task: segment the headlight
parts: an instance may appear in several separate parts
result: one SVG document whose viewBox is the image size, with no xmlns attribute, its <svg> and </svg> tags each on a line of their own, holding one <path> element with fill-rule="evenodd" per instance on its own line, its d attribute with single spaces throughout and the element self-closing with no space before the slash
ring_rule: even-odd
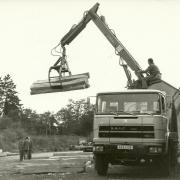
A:
<svg viewBox="0 0 180 180">
<path fill-rule="evenodd" d="M 161 153 L 162 151 L 162 147 L 149 147 L 149 152 L 152 153 Z"/>
<path fill-rule="evenodd" d="M 97 151 L 102 152 L 104 148 L 102 147 L 104 146 L 94 146 L 93 149 L 93 151 Z"/>
</svg>

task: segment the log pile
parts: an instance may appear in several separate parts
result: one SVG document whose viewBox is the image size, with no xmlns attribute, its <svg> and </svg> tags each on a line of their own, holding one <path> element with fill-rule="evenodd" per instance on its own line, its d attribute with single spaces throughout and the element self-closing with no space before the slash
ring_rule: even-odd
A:
<svg viewBox="0 0 180 180">
<path fill-rule="evenodd" d="M 63 77 L 60 79 L 61 78 L 57 76 L 55 77 L 51 77 L 49 82 L 48 78 L 47 80 L 39 80 L 33 83 L 30 89 L 31 90 L 30 94 L 32 95 L 39 94 L 51 93 L 58 92 L 62 92 L 76 90 L 88 88 L 89 86 L 88 77 L 89 79 L 89 73 L 82 73 L 84 74 L 80 74 Z"/>
</svg>

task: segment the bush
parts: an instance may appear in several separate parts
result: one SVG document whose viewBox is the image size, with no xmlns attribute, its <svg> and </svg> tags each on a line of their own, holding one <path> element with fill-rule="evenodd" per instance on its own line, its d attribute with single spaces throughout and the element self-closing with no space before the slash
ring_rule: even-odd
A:
<svg viewBox="0 0 180 180">
<path fill-rule="evenodd" d="M 62 151 L 69 150 L 69 146 L 78 144 L 79 138 L 79 136 L 75 135 L 63 135 L 45 136 L 39 136 L 31 135 L 27 134 L 24 129 L 20 128 L 8 128 L 10 129 L 6 129 L 0 132 L 0 148 L 2 148 L 4 152 L 5 151 L 14 152 L 18 152 L 18 144 L 19 138 L 24 138 L 22 137 L 30 136 L 32 140 L 33 144 L 33 151 L 36 152 L 43 152 L 58 151 Z"/>
<path fill-rule="evenodd" d="M 2 131 L 1 131 L 0 135 L 1 139 L 0 138 L 1 142 L 2 143 L 0 143 L 2 147 L 0 147 L 4 150 L 2 151 L 8 151 L 13 152 L 18 151 L 18 141 L 19 137 L 25 137 L 26 135 L 25 131 L 23 129 L 19 128 L 15 129 L 9 128 L 7 129 L 6 129 Z"/>
<path fill-rule="evenodd" d="M 77 144 L 79 137 L 78 136 L 68 135 L 57 135 L 55 136 L 32 136 L 33 148 L 34 151 L 62 151 L 67 150 L 69 149 L 69 145 L 73 144 Z"/>
<path fill-rule="evenodd" d="M 8 117 L 4 116 L 6 117 L 1 117 L 0 120 L 0 128 L 1 130 L 6 129 L 11 126 L 12 122 L 12 119 Z"/>
</svg>

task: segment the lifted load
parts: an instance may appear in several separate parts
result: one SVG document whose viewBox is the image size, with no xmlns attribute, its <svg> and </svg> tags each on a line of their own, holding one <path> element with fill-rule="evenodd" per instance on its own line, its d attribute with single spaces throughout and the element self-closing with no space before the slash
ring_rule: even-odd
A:
<svg viewBox="0 0 180 180">
<path fill-rule="evenodd" d="M 60 78 L 59 76 L 51 78 L 51 82 L 50 83 L 48 79 L 46 80 L 39 80 L 33 83 L 30 89 L 31 89 L 31 95 L 40 94 L 48 93 L 59 92 L 69 91 L 83 89 L 88 88 L 89 86 L 88 77 L 89 79 L 89 73 L 82 73 L 84 74 L 73 75 Z"/>
</svg>

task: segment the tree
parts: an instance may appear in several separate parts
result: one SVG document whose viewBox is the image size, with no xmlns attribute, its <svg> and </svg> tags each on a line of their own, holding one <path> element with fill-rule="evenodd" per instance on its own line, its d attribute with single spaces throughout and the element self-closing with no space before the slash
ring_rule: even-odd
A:
<svg viewBox="0 0 180 180">
<path fill-rule="evenodd" d="M 72 109 L 69 107 L 70 108 L 66 107 L 61 109 L 55 114 L 57 115 L 55 115 L 57 120 L 58 126 L 58 128 L 61 134 L 64 133 L 64 134 L 69 133 L 71 134 L 72 132 L 71 126 L 73 121 L 73 118 Z"/>
<path fill-rule="evenodd" d="M 5 116 L 4 117 L 0 117 L 0 130 L 6 129 L 12 125 L 12 119 Z"/>
<path fill-rule="evenodd" d="M 13 119 L 13 120 L 17 120 L 19 116 L 19 112 L 21 111 L 21 106 L 19 97 L 17 95 L 16 86 L 11 78 L 11 77 L 8 73 L 7 75 L 2 78 L 1 76 L 0 79 L 0 110 L 1 116 L 3 115 L 14 118 Z"/>
<path fill-rule="evenodd" d="M 56 134 L 56 129 L 55 124 L 57 124 L 57 121 L 54 115 L 54 114 L 49 111 L 46 112 L 40 115 L 40 119 L 42 126 L 43 129 L 45 134 L 47 135 L 51 135 Z"/>
<path fill-rule="evenodd" d="M 93 105 L 90 105 L 90 107 L 85 108 L 85 110 L 82 116 L 81 115 L 80 124 L 81 126 L 80 127 L 81 135 L 88 136 L 90 136 L 91 132 L 92 134 L 93 128 L 93 123 L 94 113 L 94 109 Z"/>
<path fill-rule="evenodd" d="M 30 132 L 34 132 L 38 133 L 39 129 L 38 130 L 39 125 L 38 127 L 39 124 L 38 123 L 39 115 L 36 113 L 37 112 L 29 108 L 24 108 L 22 109 L 21 120 L 21 124 L 23 128 Z"/>
<path fill-rule="evenodd" d="M 69 103 L 65 108 L 63 108 L 59 111 L 56 114 L 57 120 L 62 123 L 60 123 L 61 132 L 65 133 L 81 135 L 89 135 L 91 131 L 92 133 L 93 115 L 94 113 L 91 107 L 88 107 L 86 101 L 83 99 L 76 101 L 75 101 L 71 99 L 70 98 Z"/>
</svg>

